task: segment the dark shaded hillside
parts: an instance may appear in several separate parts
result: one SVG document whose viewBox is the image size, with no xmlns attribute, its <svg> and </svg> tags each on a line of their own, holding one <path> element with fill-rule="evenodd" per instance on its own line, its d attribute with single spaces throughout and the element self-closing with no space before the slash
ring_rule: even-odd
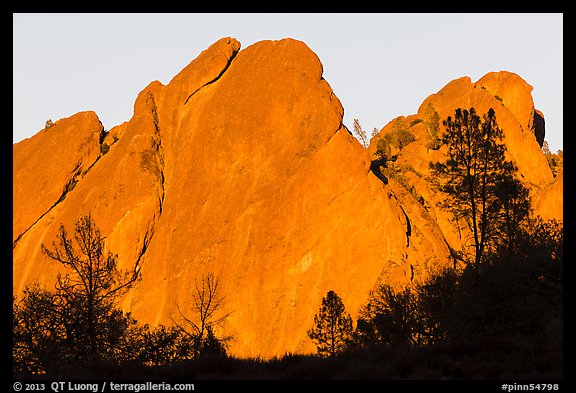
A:
<svg viewBox="0 0 576 393">
<path fill-rule="evenodd" d="M 124 365 L 120 367 L 112 365 L 96 364 L 83 367 L 64 367 L 57 373 L 36 377 L 40 379 L 116 380 L 166 380 L 177 381 L 216 380 L 338 380 L 344 379 L 365 380 L 394 380 L 398 379 L 425 380 L 449 379 L 454 380 L 508 380 L 557 381 L 563 379 L 563 349 L 561 345 L 552 345 L 545 343 L 532 343 L 519 340 L 498 338 L 480 340 L 473 342 L 443 343 L 427 348 L 408 348 L 404 347 L 382 348 L 377 351 L 365 351 L 347 354 L 337 358 L 322 358 L 314 356 L 290 355 L 269 360 L 230 358 L 208 358 L 184 362 L 170 366 L 147 367 L 138 365 Z"/>
</svg>

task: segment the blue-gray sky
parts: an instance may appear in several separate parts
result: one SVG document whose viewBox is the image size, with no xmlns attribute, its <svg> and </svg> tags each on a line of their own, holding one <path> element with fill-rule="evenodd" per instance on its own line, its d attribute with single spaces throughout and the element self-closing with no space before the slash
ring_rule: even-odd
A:
<svg viewBox="0 0 576 393">
<path fill-rule="evenodd" d="M 506 70 L 517 73 L 531 85 L 535 107 L 543 112 L 546 120 L 546 138 L 553 152 L 563 147 L 563 17 L 562 13 L 446 14 L 359 13 L 275 14 L 256 13 L 224 14 L 13 14 L 13 143 L 31 136 L 44 127 L 47 119 L 57 120 L 85 110 L 94 110 L 107 130 L 131 118 L 136 95 L 151 81 L 158 80 L 165 84 L 208 46 L 222 37 L 231 36 L 240 41 L 243 49 L 261 40 L 291 37 L 305 42 L 322 60 L 325 77 L 344 106 L 344 124 L 351 130 L 354 117 L 358 119 L 368 134 L 375 128 L 381 128 L 396 116 L 414 114 L 424 99 L 439 90 L 453 79 L 468 75 L 473 81 L 492 71 Z"/>
</svg>

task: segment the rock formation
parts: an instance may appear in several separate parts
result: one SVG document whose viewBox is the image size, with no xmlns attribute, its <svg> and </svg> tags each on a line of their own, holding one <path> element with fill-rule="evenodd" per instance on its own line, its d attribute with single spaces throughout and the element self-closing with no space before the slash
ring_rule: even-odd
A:
<svg viewBox="0 0 576 393">
<path fill-rule="evenodd" d="M 81 112 L 71 117 L 61 119 L 48 128 L 41 130 L 37 134 L 14 145 L 13 150 L 14 171 L 13 176 L 13 241 L 16 242 L 33 224 L 56 204 L 65 198 L 68 192 L 72 190 L 85 173 L 96 161 L 100 154 L 100 141 L 103 131 L 102 125 L 94 112 Z"/>
<path fill-rule="evenodd" d="M 563 170 L 561 169 L 551 183 L 542 188 L 538 194 L 534 198 L 533 203 L 533 207 L 536 214 L 546 220 L 554 220 L 563 221 Z"/>
<path fill-rule="evenodd" d="M 427 147 L 431 117 L 433 112 L 438 113 L 439 133 L 443 130 L 441 122 L 449 116 L 453 116 L 456 108 L 468 109 L 472 107 L 481 115 L 487 112 L 490 107 L 494 109 L 499 127 L 504 130 L 504 143 L 507 148 L 506 156 L 518 167 L 518 175 L 530 191 L 536 214 L 546 219 L 563 220 L 562 211 L 563 188 L 562 177 L 554 178 L 541 147 L 545 136 L 543 114 L 535 108 L 531 95 L 532 87 L 516 74 L 507 71 L 491 72 L 474 82 L 468 77 L 463 77 L 450 82 L 438 92 L 427 97 L 414 115 L 401 116 L 388 123 L 379 133 L 372 138 L 369 150 L 373 160 L 377 160 L 377 144 L 382 137 L 395 129 L 404 128 L 414 135 L 415 141 L 393 153 L 397 155 L 395 164 L 398 175 L 406 188 L 412 191 L 413 196 L 422 202 L 438 224 L 451 247 L 457 250 L 462 249 L 466 228 L 454 220 L 450 213 L 437 206 L 445 197 L 434 188 L 429 163 L 443 160 L 447 151 L 445 145 L 436 150 Z"/>
<path fill-rule="evenodd" d="M 73 190 L 51 208 L 22 234 L 14 249 L 14 283 L 16 292 L 35 280 L 50 285 L 59 269 L 39 252 L 41 243 L 51 244 L 61 223 L 70 229 L 81 214 L 90 211 L 107 239 L 107 248 L 118 253 L 121 268 L 139 265 L 143 280 L 122 302 L 140 322 L 169 324 L 177 309 L 189 310 L 195 281 L 205 273 L 213 273 L 219 278 L 226 300 L 226 311 L 233 312 L 223 329 L 235 336 L 230 352 L 240 355 L 269 356 L 292 352 L 310 352 L 314 348 L 306 333 L 323 296 L 330 288 L 340 294 L 353 315 L 366 300 L 369 291 L 380 280 L 399 286 L 422 280 L 448 263 L 448 250 L 437 229 L 419 206 L 402 207 L 402 198 L 370 172 L 370 158 L 342 124 L 343 108 L 323 77 L 320 60 L 305 44 L 291 39 L 259 42 L 240 52 L 240 43 L 225 37 L 203 52 L 165 86 L 153 81 L 137 97 L 131 120 L 111 130 L 103 141 L 110 147 L 77 181 Z M 21 177 L 21 144 L 15 144 L 14 179 Z M 15 202 L 25 211 L 31 201 L 15 193 Z M 14 232 L 23 225 L 15 215 Z M 38 134 L 38 144 L 44 144 L 44 134 Z M 59 144 L 68 144 L 64 134 Z M 40 185 L 30 184 L 29 191 Z"/>
<path fill-rule="evenodd" d="M 53 127 L 14 145 L 14 221 L 13 274 L 15 294 L 36 280 L 51 288 L 59 268 L 39 251 L 42 243 L 50 245 L 62 224 L 71 232 L 80 215 L 90 212 L 107 240 L 106 247 L 118 254 L 120 269 L 139 267 L 142 280 L 123 298 L 121 306 L 142 323 L 169 324 L 178 316 L 177 306 L 192 319 L 192 292 L 197 281 L 210 272 L 218 278 L 225 298 L 223 312 L 232 312 L 225 325 L 218 326 L 217 334 L 233 334 L 230 352 L 238 356 L 280 356 L 288 352 L 307 353 L 315 350 L 306 333 L 327 290 L 338 292 L 354 319 L 374 286 L 381 282 L 400 287 L 424 280 L 451 263 L 448 245 L 452 235 L 443 227 L 442 212 L 430 208 L 394 179 L 384 183 L 371 169 L 371 156 L 342 124 L 343 107 L 323 76 L 321 60 L 302 42 L 291 39 L 258 42 L 241 51 L 239 41 L 224 37 L 204 51 L 165 86 L 155 80 L 136 97 L 133 118 L 104 134 L 95 113 L 85 112 L 57 122 Z M 544 158 L 537 155 L 530 104 L 505 106 L 519 92 L 496 77 L 474 85 L 466 78 L 455 81 L 425 102 L 432 102 L 443 118 L 455 106 L 478 100 L 479 109 L 498 104 L 498 118 L 507 128 L 507 138 L 519 147 L 509 149 L 528 181 L 539 187 L 553 180 Z M 414 142 L 401 153 L 413 156 L 415 188 L 427 189 L 416 171 L 426 171 L 425 163 L 439 153 Z M 494 98 L 496 92 L 502 96 L 502 103 Z"/>
</svg>

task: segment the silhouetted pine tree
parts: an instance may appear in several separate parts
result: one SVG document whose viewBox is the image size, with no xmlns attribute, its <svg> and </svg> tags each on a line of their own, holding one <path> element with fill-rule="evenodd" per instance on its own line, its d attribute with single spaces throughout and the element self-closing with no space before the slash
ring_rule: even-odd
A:
<svg viewBox="0 0 576 393">
<path fill-rule="evenodd" d="M 42 250 L 46 256 L 66 267 L 70 273 L 57 276 L 56 290 L 61 306 L 65 308 L 68 314 L 66 339 L 70 341 L 75 361 L 95 360 L 110 357 L 115 351 L 113 346 L 119 346 L 123 337 L 116 329 L 126 330 L 130 326 L 135 325 L 134 321 L 122 320 L 125 316 L 115 310 L 115 300 L 133 285 L 138 278 L 137 266 L 131 271 L 120 271 L 116 268 L 118 256 L 110 252 L 105 253 L 104 238 L 89 213 L 80 217 L 76 224 L 74 238 L 69 237 L 65 227 L 61 226 L 57 238 L 58 242 L 53 242 L 53 249 L 48 248 L 42 244 Z"/>
<path fill-rule="evenodd" d="M 315 342 L 318 352 L 321 356 L 334 356 L 343 351 L 347 346 L 352 336 L 353 329 L 351 316 L 345 311 L 345 307 L 341 298 L 333 291 L 329 291 L 326 296 L 322 300 L 322 305 L 314 318 L 314 327 L 308 331 L 308 336 Z"/>
<path fill-rule="evenodd" d="M 504 236 L 514 237 L 517 226 L 528 216 L 527 201 L 528 195 L 521 182 L 515 181 L 514 176 L 516 169 L 512 162 L 505 160 L 506 147 L 502 142 L 505 133 L 498 127 L 494 110 L 490 109 L 482 118 L 476 114 L 475 109 L 465 110 L 457 108 L 453 119 L 450 115 L 443 123 L 445 130 L 442 141 L 448 148 L 448 158 L 446 162 L 430 163 L 431 168 L 435 174 L 441 190 L 448 194 L 443 206 L 451 210 L 457 220 L 463 220 L 468 226 L 472 235 L 472 254 L 467 261 L 478 270 L 486 255 L 486 250 L 493 250 Z M 500 225 L 503 214 L 509 218 L 507 225 Z"/>
</svg>

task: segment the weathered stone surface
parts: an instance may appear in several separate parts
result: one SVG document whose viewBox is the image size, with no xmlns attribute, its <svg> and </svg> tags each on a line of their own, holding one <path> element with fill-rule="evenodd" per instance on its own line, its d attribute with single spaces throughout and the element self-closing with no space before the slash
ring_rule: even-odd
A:
<svg viewBox="0 0 576 393">
<path fill-rule="evenodd" d="M 98 118 L 94 112 L 89 111 L 79 113 L 67 118 L 60 119 L 47 129 L 43 129 L 33 136 L 13 145 L 13 242 L 22 236 L 41 216 L 49 211 L 60 199 L 64 199 L 68 193 L 83 176 L 84 172 L 97 160 L 100 154 L 100 138 L 103 128 Z"/>
<path fill-rule="evenodd" d="M 531 93 L 534 88 L 516 74 L 508 71 L 501 71 L 497 72 L 489 72 L 475 83 L 491 93 L 507 107 L 514 114 L 521 126 L 523 131 L 528 131 L 534 134 L 540 147 L 542 146 L 545 136 L 545 128 L 544 117 L 541 111 L 535 109 Z"/>
<path fill-rule="evenodd" d="M 16 220 L 13 226 L 31 227 L 18 241 L 13 249 L 15 293 L 36 280 L 51 286 L 59 269 L 39 252 L 41 243 L 50 245 L 62 223 L 71 232 L 79 215 L 90 212 L 107 240 L 107 248 L 118 254 L 121 268 L 139 267 L 142 279 L 122 300 L 122 308 L 130 310 L 141 323 L 168 324 L 179 317 L 177 307 L 192 319 L 192 294 L 196 283 L 207 272 L 217 275 L 225 299 L 223 312 L 232 312 L 226 324 L 218 327 L 217 334 L 234 334 L 229 352 L 239 356 L 279 356 L 289 352 L 314 352 L 314 346 L 306 333 L 326 291 L 333 290 L 340 295 L 353 318 L 378 282 L 401 288 L 423 280 L 451 263 L 447 243 L 458 242 L 459 231 L 449 224 L 448 213 L 435 207 L 439 197 L 429 186 L 428 162 L 442 156 L 444 151 L 426 149 L 424 123 L 416 121 L 422 113 L 401 118 L 419 139 L 401 150 L 397 164 L 412 167 L 402 179 L 379 179 L 371 170 L 371 149 L 365 151 L 342 124 L 343 107 L 323 76 L 321 60 L 302 42 L 291 39 L 259 42 L 240 51 L 240 42 L 226 36 L 205 50 L 166 85 L 154 80 L 136 98 L 133 117 L 103 136 L 109 151 L 99 156 L 101 144 L 94 145 L 98 155 L 82 161 L 83 174 L 59 204 L 33 196 L 43 185 L 25 181 L 14 202 L 20 218 L 40 199 L 46 206 Z M 515 113 L 525 113 L 523 106 L 513 112 L 486 90 L 474 86 L 468 78 L 460 78 L 429 98 L 443 118 L 460 105 L 474 102 L 480 112 L 491 105 L 497 106 L 498 120 L 515 129 L 506 131 L 509 143 L 524 143 L 525 153 L 510 149 L 534 187 L 548 187 L 553 177 L 529 171 L 540 164 L 531 162 L 531 143 L 540 151 L 533 132 L 524 132 Z M 34 148 L 15 147 L 14 184 L 26 178 L 21 172 L 41 173 L 43 162 L 33 158 L 45 142 Z M 60 185 L 50 192 L 57 199 L 74 166 L 66 160 L 49 161 Z M 63 135 L 51 142 L 62 156 L 79 150 Z M 75 127 L 91 129 L 92 120 L 86 119 Z M 399 182 L 413 185 L 412 191 Z"/>
<path fill-rule="evenodd" d="M 490 107 L 494 109 L 499 127 L 504 130 L 505 137 L 504 139 L 509 157 L 517 165 L 520 176 L 529 184 L 538 187 L 548 184 L 553 178 L 533 131 L 528 125 L 532 122 L 534 106 L 530 93 L 531 87 L 515 74 L 504 72 L 504 77 L 500 78 L 496 73 L 490 73 L 475 83 L 471 82 L 469 78 L 460 78 L 458 84 L 451 83 L 447 85 L 439 92 L 428 97 L 419 108 L 419 115 L 429 102 L 435 106 L 442 120 L 454 114 L 454 110 L 459 107 L 464 108 L 475 107 L 478 114 L 485 114 Z"/>
<path fill-rule="evenodd" d="M 218 276 L 230 318 L 218 333 L 235 335 L 230 351 L 235 355 L 270 356 L 293 352 L 311 352 L 315 348 L 306 333 L 326 291 L 336 290 L 354 317 L 378 281 L 401 287 L 422 280 L 448 263 L 448 251 L 440 231 L 421 206 L 407 201 L 402 188 L 384 184 L 370 172 L 369 155 L 342 125 L 343 108 L 322 75 L 322 63 L 304 43 L 290 39 L 257 43 L 239 53 L 240 44 L 232 38 L 223 38 L 204 51 L 166 86 L 154 81 L 136 98 L 132 120 L 112 129 L 104 139 L 109 148 L 67 196 L 25 234 L 14 249 L 14 281 L 16 293 L 34 280 L 52 284 L 58 269 L 39 252 L 41 243 L 51 244 L 61 223 L 71 231 L 79 215 L 90 211 L 107 239 L 107 247 L 117 253 L 123 269 L 139 265 L 143 279 L 121 304 L 142 322 L 170 324 L 178 308 L 191 314 L 191 297 L 195 282 L 208 272 Z M 17 203 L 25 210 L 29 201 L 21 198 Z"/>
<path fill-rule="evenodd" d="M 523 131 L 533 130 L 532 126 L 534 115 L 534 105 L 531 93 L 534 88 L 516 74 L 506 71 L 501 71 L 497 72 L 489 72 L 477 81 L 476 85 L 485 89 L 510 110 L 520 124 Z"/>
<path fill-rule="evenodd" d="M 133 293 L 132 309 L 136 317 L 152 319 L 155 323 L 170 323 L 170 316 L 177 318 L 176 304 L 189 311 L 194 280 L 209 272 L 216 273 L 227 296 L 226 311 L 233 311 L 225 330 L 237 337 L 230 348 L 235 354 L 269 356 L 292 352 L 310 352 L 314 347 L 306 334 L 323 296 L 331 289 L 340 294 L 354 316 L 380 275 L 395 284 L 410 284 L 410 263 L 414 264 L 419 279 L 447 262 L 447 248 L 441 240 L 412 236 L 436 252 L 420 259 L 409 252 L 406 217 L 392 193 L 369 170 L 370 163 L 365 151 L 342 125 L 343 108 L 322 75 L 322 65 L 314 53 L 302 42 L 289 39 L 257 43 L 238 53 L 218 80 L 197 90 L 181 108 L 164 108 L 159 117 L 163 137 L 170 132 L 171 148 L 165 155 L 173 160 L 166 173 L 166 196 L 162 216 L 144 259 L 142 284 Z M 180 111 L 178 127 L 164 126 L 165 112 L 169 117 L 174 110 Z M 420 260 L 431 264 L 420 268 Z"/>
<path fill-rule="evenodd" d="M 122 269 L 132 267 L 139 262 L 142 253 L 152 236 L 154 223 L 160 212 L 163 194 L 162 189 L 162 163 L 161 145 L 154 123 L 153 108 L 153 88 L 147 88 L 138 97 L 136 106 L 141 104 L 142 108 L 126 125 L 121 138 L 84 173 L 74 188 L 67 193 L 66 198 L 52 207 L 49 212 L 41 217 L 19 240 L 13 252 L 13 272 L 15 290 L 20 292 L 27 283 L 39 281 L 51 286 L 59 270 L 54 262 L 47 260 L 40 251 L 40 244 L 51 246 L 62 223 L 72 235 L 75 223 L 82 214 L 90 213 L 106 238 L 108 249 L 119 254 L 119 264 Z M 28 206 L 31 202 L 24 198 L 13 202 L 16 205 Z M 58 145 L 66 145 L 66 138 L 59 140 Z M 15 171 L 20 170 L 15 163 Z"/>
<path fill-rule="evenodd" d="M 398 155 L 395 163 L 398 173 L 406 188 L 411 190 L 414 197 L 418 198 L 440 227 L 444 236 L 454 250 L 461 250 L 467 238 L 467 228 L 453 218 L 452 214 L 438 207 L 446 196 L 434 189 L 432 175 L 429 167 L 429 163 L 443 160 L 447 151 L 444 145 L 438 150 L 432 150 L 426 146 L 428 133 L 426 122 L 430 106 L 438 113 L 440 120 L 440 133 L 444 130 L 441 122 L 449 116 L 453 116 L 456 108 L 468 109 L 473 106 L 479 115 L 483 115 L 490 108 L 494 109 L 499 127 L 504 130 L 504 142 L 507 148 L 507 158 L 513 161 L 518 168 L 518 175 L 530 190 L 532 198 L 537 202 L 536 214 L 542 214 L 547 218 L 562 219 L 562 181 L 555 182 L 551 170 L 541 149 L 541 143 L 535 138 L 544 136 L 543 114 L 535 109 L 531 94 L 532 87 L 516 74 L 504 71 L 490 73 L 473 83 L 469 77 L 458 78 L 450 82 L 438 92 L 425 99 L 415 115 L 401 116 L 388 123 L 372 140 L 368 150 L 373 160 L 377 159 L 376 153 L 378 140 L 397 127 L 408 129 L 417 139 L 399 151 L 391 152 Z"/>
<path fill-rule="evenodd" d="M 544 116 L 542 112 L 536 109 L 535 108 L 534 115 L 534 119 L 533 123 L 534 127 L 534 133 L 538 143 L 539 144 L 541 148 L 545 139 L 545 120 Z"/>
<path fill-rule="evenodd" d="M 536 214 L 540 216 L 545 220 L 553 220 L 563 221 L 563 170 L 561 169 L 557 174 L 553 182 L 543 188 L 535 197 L 533 202 L 533 206 Z"/>
</svg>

